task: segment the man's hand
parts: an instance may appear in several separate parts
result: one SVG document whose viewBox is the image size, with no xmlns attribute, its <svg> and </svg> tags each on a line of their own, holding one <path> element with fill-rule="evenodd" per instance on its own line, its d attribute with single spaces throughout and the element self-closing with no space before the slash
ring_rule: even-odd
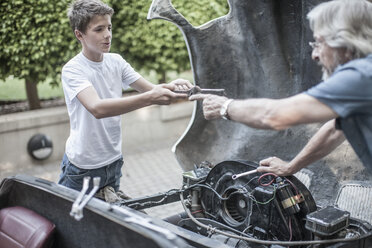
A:
<svg viewBox="0 0 372 248">
<path fill-rule="evenodd" d="M 259 172 L 266 173 L 266 172 L 273 173 L 279 176 L 287 176 L 293 174 L 292 169 L 289 163 L 280 159 L 281 158 L 274 157 L 270 157 L 260 161 L 260 167 L 257 168 L 258 173 Z"/>
<path fill-rule="evenodd" d="M 203 100 L 203 112 L 205 119 L 209 120 L 221 118 L 220 111 L 221 108 L 223 104 L 226 100 L 228 100 L 226 97 L 209 94 L 195 94 L 190 97 L 189 100 Z"/>
</svg>

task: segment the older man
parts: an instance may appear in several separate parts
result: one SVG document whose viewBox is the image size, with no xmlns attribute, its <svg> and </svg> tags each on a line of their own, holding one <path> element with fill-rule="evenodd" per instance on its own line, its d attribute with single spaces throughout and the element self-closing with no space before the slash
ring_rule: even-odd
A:
<svg viewBox="0 0 372 248">
<path fill-rule="evenodd" d="M 364 165 L 372 171 L 372 13 L 372 3 L 366 0 L 335 0 L 328 2 L 322 3 L 309 12 L 308 17 L 315 41 L 310 43 L 313 49 L 312 58 L 322 66 L 324 81 L 303 93 L 282 99 L 257 99 L 235 100 L 212 95 L 193 95 L 189 100 L 203 100 L 203 107 L 204 115 L 207 120 L 222 118 L 242 123 L 255 128 L 281 130 L 294 125 L 309 123 L 326 122 L 312 138 L 299 154 L 289 162 L 273 157 L 262 160 L 258 172 L 270 172 L 283 176 L 292 174 L 328 154 L 344 141 L 345 137 L 352 146 Z"/>
</svg>

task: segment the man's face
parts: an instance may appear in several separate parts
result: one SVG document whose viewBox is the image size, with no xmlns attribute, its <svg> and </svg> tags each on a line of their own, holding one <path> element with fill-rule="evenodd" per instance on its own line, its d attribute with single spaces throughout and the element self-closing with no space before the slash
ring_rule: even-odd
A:
<svg viewBox="0 0 372 248">
<path fill-rule="evenodd" d="M 112 32 L 111 15 L 104 15 L 102 16 L 96 16 L 92 18 L 89 24 L 85 33 L 76 30 L 75 33 L 79 40 L 80 40 L 83 47 L 83 54 L 89 59 L 95 61 L 101 61 L 103 54 L 109 52 L 111 44 Z"/>
<path fill-rule="evenodd" d="M 323 75 L 322 77 L 324 81 L 325 80 L 331 76 L 338 65 L 343 64 L 345 61 L 344 57 L 345 49 L 341 48 L 333 48 L 329 46 L 321 36 L 314 35 L 315 43 L 314 41 L 311 45 L 313 48 L 312 55 L 312 59 L 318 62 L 318 64 L 322 67 Z"/>
</svg>

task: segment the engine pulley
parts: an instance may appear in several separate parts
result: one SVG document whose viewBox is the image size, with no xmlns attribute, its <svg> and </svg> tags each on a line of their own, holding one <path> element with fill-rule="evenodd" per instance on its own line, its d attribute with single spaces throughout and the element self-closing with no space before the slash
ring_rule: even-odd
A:
<svg viewBox="0 0 372 248">
<path fill-rule="evenodd" d="M 252 236 L 260 239 L 273 240 L 298 240 L 311 239 L 312 235 L 310 231 L 304 228 L 305 224 L 304 220 L 307 214 L 316 210 L 316 204 L 308 189 L 294 176 L 284 177 L 279 177 L 273 174 L 255 173 L 240 177 L 235 180 L 231 179 L 233 175 L 256 169 L 259 164 L 247 161 L 225 161 L 216 165 L 209 173 L 204 182 L 205 186 L 201 188 L 200 196 L 200 200 L 202 208 L 206 217 L 225 224 L 233 228 Z"/>
</svg>

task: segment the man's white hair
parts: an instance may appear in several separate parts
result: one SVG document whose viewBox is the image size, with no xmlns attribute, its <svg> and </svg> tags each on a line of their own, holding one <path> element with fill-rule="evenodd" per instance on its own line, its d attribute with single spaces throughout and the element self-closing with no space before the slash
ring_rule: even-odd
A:
<svg viewBox="0 0 372 248">
<path fill-rule="evenodd" d="M 372 53 L 372 2 L 365 0 L 332 0 L 334 1 L 325 2 L 318 5 L 309 12 L 307 16 L 310 22 L 310 27 L 315 34 L 323 37 L 328 45 L 335 48 L 343 47 L 350 51 L 352 58 L 360 58 Z"/>
</svg>

